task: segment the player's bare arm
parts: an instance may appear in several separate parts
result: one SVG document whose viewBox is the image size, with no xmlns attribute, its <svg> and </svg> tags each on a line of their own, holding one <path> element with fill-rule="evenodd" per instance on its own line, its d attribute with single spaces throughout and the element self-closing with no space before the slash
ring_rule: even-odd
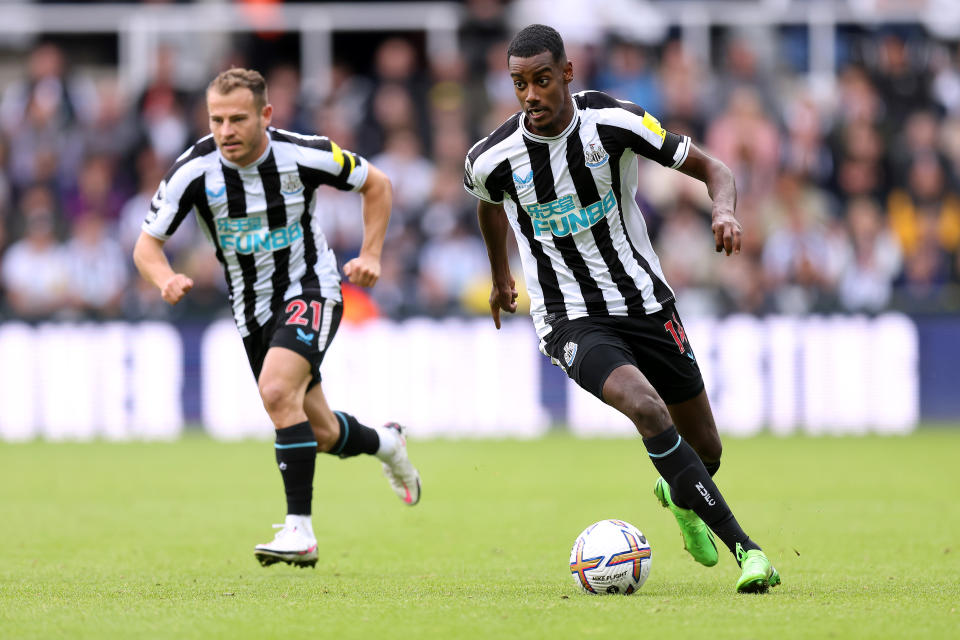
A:
<svg viewBox="0 0 960 640">
<path fill-rule="evenodd" d="M 133 256 L 135 264 L 142 277 L 159 288 L 164 301 L 171 305 L 177 304 L 194 285 L 192 279 L 185 275 L 174 272 L 163 250 L 163 241 L 145 232 L 141 232 L 134 249 Z"/>
<path fill-rule="evenodd" d="M 715 250 L 719 252 L 724 251 L 727 255 L 740 253 L 742 228 L 735 216 L 735 211 L 737 196 L 734 176 L 731 170 L 722 162 L 706 154 L 692 143 L 688 155 L 683 165 L 679 167 L 680 171 L 705 183 L 713 203 L 712 212 L 712 228 L 715 238 Z"/>
<path fill-rule="evenodd" d="M 392 186 L 386 175 L 371 164 L 365 184 L 359 189 L 362 199 L 362 212 L 364 229 L 362 246 L 359 255 L 345 264 L 343 269 L 350 282 L 360 286 L 371 287 L 378 281 L 381 271 L 380 258 L 391 211 L 392 197 Z"/>
<path fill-rule="evenodd" d="M 508 226 L 507 217 L 502 205 L 493 204 L 480 200 L 478 206 L 479 226 L 486 246 L 491 268 L 492 286 L 489 302 L 493 319 L 497 329 L 501 328 L 500 311 L 502 310 L 514 313 L 517 308 L 516 300 L 518 296 L 515 281 L 510 272 L 506 241 Z"/>
</svg>

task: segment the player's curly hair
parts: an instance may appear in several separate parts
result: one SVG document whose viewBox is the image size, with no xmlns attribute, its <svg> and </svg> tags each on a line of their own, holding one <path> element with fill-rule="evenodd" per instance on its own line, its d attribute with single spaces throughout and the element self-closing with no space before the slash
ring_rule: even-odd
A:
<svg viewBox="0 0 960 640">
<path fill-rule="evenodd" d="M 209 84 L 207 90 L 212 90 L 222 95 L 230 94 L 235 89 L 244 88 L 249 89 L 253 94 L 255 104 L 260 110 L 268 103 L 266 81 L 258 71 L 240 68 L 230 68 L 216 76 Z"/>
<path fill-rule="evenodd" d="M 548 50 L 552 55 L 554 62 L 563 62 L 566 57 L 563 41 L 559 33 L 551 27 L 540 24 L 532 24 L 519 31 L 512 40 L 507 51 L 507 58 L 514 56 L 524 58 L 531 57 Z"/>
</svg>

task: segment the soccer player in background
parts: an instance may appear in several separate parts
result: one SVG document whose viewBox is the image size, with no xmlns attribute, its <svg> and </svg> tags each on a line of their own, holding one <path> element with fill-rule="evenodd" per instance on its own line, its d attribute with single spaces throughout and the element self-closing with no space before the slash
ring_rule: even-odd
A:
<svg viewBox="0 0 960 640">
<path fill-rule="evenodd" d="M 228 284 L 233 313 L 266 410 L 276 430 L 275 456 L 283 479 L 288 513 L 273 541 L 255 546 L 255 555 L 264 567 L 280 561 L 299 566 L 315 566 L 319 554 L 310 516 L 316 455 L 320 451 L 344 458 L 364 454 L 379 457 L 392 488 L 407 505 L 418 504 L 421 478 L 407 457 L 404 428 L 394 423 L 370 429 L 347 412 L 330 410 L 321 387 L 320 365 L 339 325 L 343 312 L 340 280 L 335 256 L 311 220 L 320 185 L 361 193 L 364 234 L 360 255 L 346 263 L 342 270 L 353 284 L 372 287 L 380 275 L 380 256 L 390 214 L 392 191 L 388 178 L 365 159 L 342 148 L 326 137 L 300 135 L 271 127 L 272 106 L 268 102 L 265 80 L 257 71 L 233 68 L 216 76 L 205 92 L 211 132 L 180 156 L 158 187 L 134 250 L 134 260 L 142 276 L 159 288 L 166 303 L 177 304 L 194 285 L 188 276 L 173 271 L 161 247 L 190 212 L 195 212 L 200 226 L 214 246 Z"/>
<path fill-rule="evenodd" d="M 781 578 L 759 546 L 743 531 L 711 478 L 720 466 L 721 444 L 697 361 L 692 351 L 636 201 L 639 155 L 703 181 L 713 202 L 712 221 L 716 252 L 739 253 L 742 230 L 734 215 L 736 190 L 731 170 L 696 147 L 688 137 L 665 131 L 655 117 L 636 105 L 592 90 L 570 95 L 573 70 L 559 34 L 549 26 L 531 25 L 520 31 L 509 45 L 507 64 L 521 110 L 470 149 L 465 163 L 465 188 L 478 199 L 478 218 L 490 260 L 493 282 L 489 306 L 498 329 L 501 311 L 515 312 L 517 292 L 509 267 L 506 246 L 507 227 L 512 228 L 517 240 L 541 351 L 582 387 L 628 417 L 640 433 L 651 460 L 661 475 L 654 490 L 661 505 L 671 510 L 680 526 L 685 547 L 698 563 L 713 567 L 719 559 L 711 528 L 733 554 L 743 571 L 735 586 L 738 592 L 764 592 Z"/>
</svg>

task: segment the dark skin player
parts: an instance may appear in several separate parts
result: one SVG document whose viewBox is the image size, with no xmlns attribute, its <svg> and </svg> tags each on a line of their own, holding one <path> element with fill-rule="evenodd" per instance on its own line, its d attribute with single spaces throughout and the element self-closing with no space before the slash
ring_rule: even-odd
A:
<svg viewBox="0 0 960 640">
<path fill-rule="evenodd" d="M 614 370 L 605 381 L 602 391 L 604 401 L 629 417 L 641 435 L 649 438 L 661 433 L 674 424 L 679 433 L 705 462 L 719 461 L 723 448 L 705 390 L 688 401 L 666 405 L 640 370 L 632 365 L 622 365 Z M 574 116 L 574 102 L 569 87 L 573 79 L 573 64 L 569 61 L 555 61 L 549 50 L 530 57 L 510 56 L 508 65 L 517 98 L 525 115 L 528 128 L 536 134 L 550 137 L 558 135 L 566 129 Z M 691 144 L 687 158 L 678 170 L 705 183 L 712 201 L 712 228 L 715 239 L 715 250 L 729 255 L 740 253 L 742 229 L 735 217 L 736 193 L 734 177 L 727 167 Z M 500 311 L 516 312 L 517 289 L 509 268 L 506 246 L 508 224 L 503 206 L 479 201 L 478 212 L 481 229 L 486 240 L 493 274 L 493 285 L 489 300 L 493 320 L 500 329 Z"/>
</svg>

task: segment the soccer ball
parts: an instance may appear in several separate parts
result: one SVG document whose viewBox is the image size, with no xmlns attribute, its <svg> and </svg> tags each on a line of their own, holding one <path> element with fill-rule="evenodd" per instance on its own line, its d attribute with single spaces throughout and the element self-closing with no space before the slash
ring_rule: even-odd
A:
<svg viewBox="0 0 960 640">
<path fill-rule="evenodd" d="M 587 527 L 575 540 L 570 556 L 570 570 L 573 579 L 582 590 L 591 594 L 633 594 L 644 584 L 649 575 L 651 564 L 651 548 L 642 532 L 629 523 L 619 520 L 609 519 L 600 521 Z"/>
</svg>

